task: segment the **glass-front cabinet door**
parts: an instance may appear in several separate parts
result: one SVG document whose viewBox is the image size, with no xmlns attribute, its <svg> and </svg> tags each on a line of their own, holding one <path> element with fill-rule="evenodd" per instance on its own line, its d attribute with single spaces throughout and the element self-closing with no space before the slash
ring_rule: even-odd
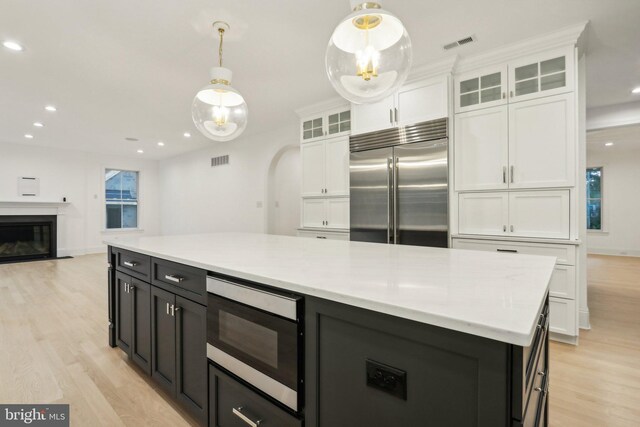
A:
<svg viewBox="0 0 640 427">
<path fill-rule="evenodd" d="M 518 101 L 553 95 L 568 92 L 574 90 L 574 79 L 573 48 L 554 51 L 532 57 L 523 58 L 509 64 L 509 98 L 510 102 Z"/>
<path fill-rule="evenodd" d="M 475 71 L 457 76 L 455 80 L 455 85 L 456 113 L 495 106 L 506 103 L 507 73 L 506 67 L 495 67 Z"/>
<path fill-rule="evenodd" d="M 340 111 L 332 112 L 327 115 L 328 128 L 327 133 L 328 136 L 336 136 L 344 133 L 348 134 L 351 129 L 351 113 L 350 109 L 346 109 Z"/>
<path fill-rule="evenodd" d="M 320 116 L 318 117 L 302 120 L 301 127 L 301 138 L 302 142 L 309 141 L 318 138 L 323 137 L 325 132 L 324 127 L 324 117 Z"/>
</svg>

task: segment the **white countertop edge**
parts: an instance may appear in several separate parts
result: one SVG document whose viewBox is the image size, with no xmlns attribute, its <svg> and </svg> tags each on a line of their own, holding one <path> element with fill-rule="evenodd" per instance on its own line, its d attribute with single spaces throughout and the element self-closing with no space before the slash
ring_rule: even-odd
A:
<svg viewBox="0 0 640 427">
<path fill-rule="evenodd" d="M 267 277 L 230 269 L 212 264 L 207 264 L 141 248 L 116 241 L 106 240 L 102 242 L 111 246 L 194 267 L 213 272 L 263 284 L 288 291 L 319 298 L 397 317 L 486 338 L 510 344 L 528 347 L 532 342 L 535 335 L 536 323 L 532 324 L 530 330 L 516 332 L 480 324 L 476 324 L 441 315 L 418 312 L 412 309 L 332 292 L 293 283 L 285 282 Z M 545 300 L 541 300 L 538 310 L 540 313 Z"/>
</svg>

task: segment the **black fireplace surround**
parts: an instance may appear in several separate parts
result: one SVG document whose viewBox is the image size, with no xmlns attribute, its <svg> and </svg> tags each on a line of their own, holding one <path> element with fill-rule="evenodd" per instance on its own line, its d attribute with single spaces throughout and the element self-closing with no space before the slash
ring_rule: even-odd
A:
<svg viewBox="0 0 640 427">
<path fill-rule="evenodd" d="M 56 243 L 57 229 L 57 217 L 54 215 L 0 215 L 0 263 L 52 258 L 57 258 L 57 241 Z"/>
</svg>

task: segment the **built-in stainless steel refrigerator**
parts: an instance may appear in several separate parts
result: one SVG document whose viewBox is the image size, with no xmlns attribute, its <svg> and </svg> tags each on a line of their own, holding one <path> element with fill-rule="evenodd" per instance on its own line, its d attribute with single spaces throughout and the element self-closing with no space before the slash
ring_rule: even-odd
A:
<svg viewBox="0 0 640 427">
<path fill-rule="evenodd" d="M 350 240 L 359 241 L 441 247 L 448 247 L 448 154 L 447 119 L 441 119 L 415 125 L 350 137 Z"/>
</svg>

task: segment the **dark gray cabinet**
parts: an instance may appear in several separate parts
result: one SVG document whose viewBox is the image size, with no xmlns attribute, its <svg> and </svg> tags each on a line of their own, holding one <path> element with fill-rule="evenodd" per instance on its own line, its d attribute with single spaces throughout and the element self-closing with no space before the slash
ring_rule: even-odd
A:
<svg viewBox="0 0 640 427">
<path fill-rule="evenodd" d="M 116 287 L 115 291 L 116 343 L 127 355 L 147 373 L 151 373 L 151 338 L 150 315 L 150 285 L 118 271 L 115 276 Z"/>
<path fill-rule="evenodd" d="M 162 289 L 152 285 L 151 294 L 152 356 L 152 378 L 164 389 L 173 396 L 197 419 L 202 423 L 206 423 L 207 415 L 207 367 L 206 344 L 206 307 Z"/>
<path fill-rule="evenodd" d="M 154 286 L 151 291 L 151 314 L 152 336 L 152 378 L 171 395 L 175 396 L 176 392 L 175 380 L 176 376 L 176 342 L 175 305 L 175 295 L 171 293 Z"/>
</svg>

